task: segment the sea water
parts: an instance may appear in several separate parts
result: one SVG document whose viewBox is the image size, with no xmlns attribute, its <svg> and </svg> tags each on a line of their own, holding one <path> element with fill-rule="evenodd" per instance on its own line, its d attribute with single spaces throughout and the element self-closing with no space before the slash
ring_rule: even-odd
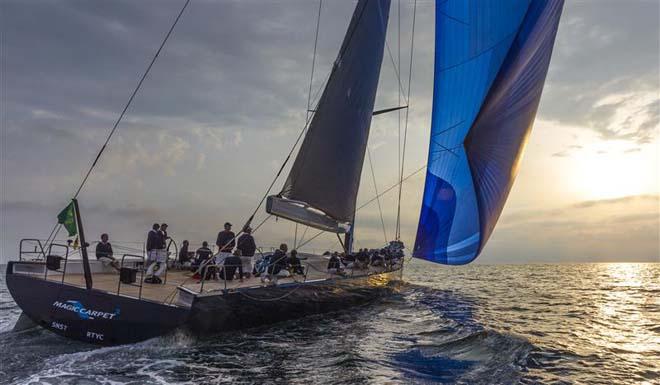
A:
<svg viewBox="0 0 660 385">
<path fill-rule="evenodd" d="M 211 384 L 219 383 L 372 384 L 446 383 L 479 384 L 549 383 L 564 384 L 660 384 L 660 264 L 471 265 L 462 267 L 435 266 L 422 261 L 413 261 L 406 266 L 406 283 L 397 293 L 368 305 L 249 330 L 214 335 L 202 340 L 191 337 L 181 332 L 128 346 L 100 348 L 65 339 L 39 328 L 21 332 L 10 331 L 20 313 L 0 277 L 0 383 L 37 384 Z"/>
</svg>

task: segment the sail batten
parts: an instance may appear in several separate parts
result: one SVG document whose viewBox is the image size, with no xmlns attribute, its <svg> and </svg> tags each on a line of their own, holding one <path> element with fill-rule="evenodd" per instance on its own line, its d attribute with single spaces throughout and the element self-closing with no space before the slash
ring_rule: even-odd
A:
<svg viewBox="0 0 660 385">
<path fill-rule="evenodd" d="M 436 46 L 433 112 L 428 166 L 422 207 L 413 256 L 445 264 L 463 264 L 471 262 L 481 252 L 497 221 L 514 180 L 522 152 L 537 110 L 564 0 L 450 0 L 436 3 Z"/>
<path fill-rule="evenodd" d="M 306 135 L 282 190 L 278 195 L 269 198 L 268 212 L 298 222 L 325 230 L 329 228 L 329 221 L 336 221 L 330 228 L 340 229 L 344 223 L 353 223 L 355 206 L 373 111 L 383 55 L 389 12 L 390 0 L 359 0 L 357 4 L 337 58 Z"/>
</svg>

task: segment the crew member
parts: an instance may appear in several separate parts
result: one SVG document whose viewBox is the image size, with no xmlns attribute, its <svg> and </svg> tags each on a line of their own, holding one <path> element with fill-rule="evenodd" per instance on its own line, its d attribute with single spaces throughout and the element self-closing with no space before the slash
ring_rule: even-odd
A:
<svg viewBox="0 0 660 385">
<path fill-rule="evenodd" d="M 333 252 L 328 262 L 327 269 L 328 273 L 333 274 L 337 274 L 341 273 L 341 265 L 339 257 L 337 252 Z"/>
<path fill-rule="evenodd" d="M 212 257 L 212 250 L 208 246 L 208 242 L 203 241 L 202 246 L 196 250 L 195 255 L 195 259 L 192 265 L 193 271 L 197 272 L 193 275 L 193 279 L 201 279 L 201 275 L 199 269 L 205 265 Z M 210 269 L 214 269 L 212 266 Z"/>
<path fill-rule="evenodd" d="M 292 275 L 293 274 L 297 274 L 304 275 L 304 271 L 302 265 L 301 266 L 301 261 L 297 256 L 297 250 L 293 249 L 290 253 L 290 257 L 288 260 L 288 268 Z"/>
<path fill-rule="evenodd" d="M 113 252 L 112 245 L 108 241 L 108 234 L 105 233 L 101 235 L 101 241 L 97 244 L 96 248 L 95 253 L 97 260 L 101 261 L 104 266 L 110 266 L 119 271 L 119 263 L 113 256 Z"/>
<path fill-rule="evenodd" d="M 160 226 L 158 223 L 154 223 L 151 230 L 149 232 L 147 237 L 146 246 L 147 257 L 146 262 L 146 266 L 150 266 L 152 262 L 156 259 L 156 251 L 160 245 L 160 236 L 159 232 Z"/>
<path fill-rule="evenodd" d="M 241 252 L 242 269 L 246 276 L 249 278 L 253 269 L 253 262 L 254 256 L 256 249 L 256 244 L 254 238 L 251 234 L 253 230 L 248 226 L 243 230 L 244 234 L 239 237 L 235 248 Z"/>
<path fill-rule="evenodd" d="M 371 257 L 371 265 L 374 266 L 383 266 L 383 258 L 380 254 L 379 250 L 377 248 L 373 253 Z"/>
<path fill-rule="evenodd" d="M 172 239 L 168 236 L 167 230 L 168 226 L 166 223 L 162 223 L 160 226 L 160 234 L 165 244 L 168 239 Z"/>
<path fill-rule="evenodd" d="M 166 271 L 167 265 L 167 258 L 165 240 L 167 235 L 166 228 L 164 232 L 160 231 L 161 226 L 156 223 L 152 227 L 152 229 L 149 233 L 147 241 L 148 265 L 146 276 L 145 283 L 151 283 L 158 284 L 162 283 L 160 276 Z"/>
<path fill-rule="evenodd" d="M 277 282 L 278 276 L 283 276 L 285 277 L 289 275 L 288 271 L 286 270 L 287 262 L 287 257 L 286 253 L 288 250 L 288 246 L 283 243 L 273 254 L 270 259 L 270 264 L 267 269 L 267 275 L 262 276 L 262 281 L 267 281 L 268 279 L 269 283 L 276 284 Z"/>
<path fill-rule="evenodd" d="M 181 247 L 179 251 L 178 261 L 181 266 L 190 266 L 191 264 L 191 256 L 189 250 L 189 241 L 187 240 L 183 240 Z"/>
<path fill-rule="evenodd" d="M 220 253 L 231 253 L 235 245 L 235 234 L 231 230 L 232 224 L 227 221 L 224 225 L 224 230 L 220 231 L 217 237 L 216 244 Z"/>
<path fill-rule="evenodd" d="M 221 279 L 229 280 L 229 281 L 233 280 L 237 269 L 239 274 L 238 276 L 241 282 L 243 281 L 243 271 L 241 257 L 241 251 L 237 249 L 234 254 L 225 258 L 224 262 L 223 267 L 219 275 Z"/>
<path fill-rule="evenodd" d="M 370 259 L 368 252 L 369 251 L 365 248 L 359 251 L 356 256 L 355 268 L 363 269 L 367 269 Z"/>
</svg>

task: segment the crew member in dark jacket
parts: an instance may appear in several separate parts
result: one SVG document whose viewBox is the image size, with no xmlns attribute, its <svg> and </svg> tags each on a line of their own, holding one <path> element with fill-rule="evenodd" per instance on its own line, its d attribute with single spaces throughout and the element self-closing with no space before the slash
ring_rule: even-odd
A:
<svg viewBox="0 0 660 385">
<path fill-rule="evenodd" d="M 235 245 L 235 234 L 231 230 L 232 225 L 228 221 L 224 225 L 224 230 L 219 232 L 217 237 L 216 244 L 218 246 L 219 252 L 231 253 Z"/>
<path fill-rule="evenodd" d="M 369 256 L 368 251 L 365 247 L 365 249 L 362 249 L 357 253 L 356 258 L 355 266 L 356 268 L 365 269 L 367 268 L 370 261 L 370 257 Z"/>
<path fill-rule="evenodd" d="M 157 222 L 152 226 L 152 230 L 149 231 L 146 245 L 146 249 L 149 259 L 152 259 L 151 252 L 161 248 L 161 236 L 159 232 L 160 226 Z"/>
<path fill-rule="evenodd" d="M 240 281 L 243 281 L 243 271 L 241 258 L 241 252 L 237 249 L 234 254 L 225 258 L 224 262 L 223 267 L 220 273 L 220 278 L 231 281 L 233 280 L 237 269 L 238 269 L 239 277 Z"/>
<path fill-rule="evenodd" d="M 256 250 L 256 244 L 254 238 L 251 234 L 253 230 L 248 226 L 246 226 L 243 231 L 244 233 L 239 237 L 235 248 L 241 252 L 242 267 L 244 274 L 249 278 L 253 270 L 254 259 L 254 255 Z"/>
<path fill-rule="evenodd" d="M 194 261 L 192 265 L 192 271 L 197 271 L 193 278 L 196 279 L 200 279 L 202 274 L 198 271 L 199 267 L 203 264 L 208 260 L 212 258 L 212 254 L 213 254 L 211 250 L 208 246 L 208 242 L 204 241 L 201 247 L 196 250 L 196 256 Z M 211 273 L 208 275 L 213 275 L 215 267 L 209 267 L 206 271 Z"/>
<path fill-rule="evenodd" d="M 189 241 L 187 240 L 183 240 L 181 247 L 179 251 L 178 261 L 181 265 L 186 264 L 190 265 L 189 264 L 191 261 L 191 256 L 189 250 Z"/>
<path fill-rule="evenodd" d="M 112 266 L 114 269 L 119 270 L 119 264 L 113 256 L 113 252 L 112 245 L 108 241 L 109 238 L 107 233 L 106 235 L 105 233 L 101 235 L 101 241 L 97 244 L 95 252 L 96 258 L 102 262 L 106 266 Z"/>
<path fill-rule="evenodd" d="M 268 273 L 273 275 L 277 275 L 281 270 L 286 269 L 287 263 L 287 258 L 286 253 L 289 247 L 285 244 L 281 244 L 278 250 L 275 251 L 271 258 L 271 264 L 268 268 Z"/>
<path fill-rule="evenodd" d="M 290 253 L 290 257 L 288 260 L 288 265 L 289 271 L 293 274 L 298 274 L 302 275 L 305 273 L 301 264 L 301 260 L 297 257 L 297 250 L 293 249 Z"/>
<path fill-rule="evenodd" d="M 167 247 L 167 240 L 170 239 L 167 232 L 168 225 L 165 223 L 161 223 L 160 228 L 159 234 L 161 237 L 161 249 L 166 249 Z"/>
<path fill-rule="evenodd" d="M 196 259 L 195 264 L 199 265 L 200 264 L 204 261 L 209 259 L 212 255 L 212 251 L 211 250 L 208 246 L 208 242 L 204 241 L 201 247 L 196 250 Z"/>
<path fill-rule="evenodd" d="M 267 274 L 261 276 L 262 282 L 267 282 L 272 285 L 276 285 L 278 280 L 278 274 L 283 271 L 283 276 L 289 276 L 288 270 L 286 270 L 287 266 L 287 261 L 288 259 L 286 253 L 288 249 L 287 245 L 283 243 L 272 255 L 265 257 L 268 258 L 269 264 L 267 268 Z"/>
<path fill-rule="evenodd" d="M 166 235 L 166 231 L 162 232 L 159 224 L 155 223 L 148 235 L 146 248 L 147 250 L 147 269 L 145 275 L 147 276 L 143 282 L 157 284 L 162 283 L 162 281 L 159 277 L 164 273 L 167 267 L 167 256 L 165 253 L 165 243 L 164 238 Z M 166 230 L 166 224 L 164 224 Z"/>
<path fill-rule="evenodd" d="M 373 253 L 371 257 L 371 265 L 374 266 L 383 266 L 383 258 L 378 249 L 376 249 Z"/>
<path fill-rule="evenodd" d="M 342 264 L 346 267 L 348 267 L 352 268 L 356 260 L 356 256 L 352 254 L 348 253 L 342 253 L 341 257 L 340 255 L 340 260 Z"/>
<path fill-rule="evenodd" d="M 331 256 L 328 263 L 327 267 L 328 271 L 334 273 L 338 273 L 340 270 L 341 266 L 339 257 L 337 252 L 333 252 Z"/>
<path fill-rule="evenodd" d="M 256 249 L 256 244 L 254 238 L 251 234 L 252 230 L 250 227 L 246 227 L 243 234 L 239 237 L 236 246 L 236 248 L 241 251 L 241 257 L 250 257 L 254 256 Z"/>
</svg>

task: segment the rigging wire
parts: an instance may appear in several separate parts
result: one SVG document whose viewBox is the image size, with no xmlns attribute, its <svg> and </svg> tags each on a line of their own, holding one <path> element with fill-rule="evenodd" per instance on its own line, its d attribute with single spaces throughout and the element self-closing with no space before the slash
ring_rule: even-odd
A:
<svg viewBox="0 0 660 385">
<path fill-rule="evenodd" d="M 306 122 L 299 134 L 297 138 L 279 169 L 257 205 L 243 226 L 241 231 L 235 235 L 233 239 L 226 243 L 225 246 L 229 244 L 244 232 L 242 231 L 250 225 L 255 216 L 267 198 L 275 183 L 276 183 L 290 159 L 298 144 L 303 137 L 309 125 L 314 114 L 309 114 L 309 107 Z M 320 24 L 320 9 L 319 11 L 319 18 L 317 21 L 317 31 Z M 315 49 L 316 49 L 318 38 L 318 32 L 315 37 Z M 271 216 L 269 215 L 257 228 L 261 226 Z M 332 72 L 331 70 L 324 82 L 325 83 L 330 76 Z M 309 102 L 309 95 L 308 97 L 308 104 Z"/>
<path fill-rule="evenodd" d="M 378 192 L 373 164 L 370 150 L 367 145 L 367 151 L 368 159 L 371 171 L 372 178 L 373 184 L 377 199 L 379 213 L 382 226 L 383 233 L 385 240 L 387 244 L 388 240 L 386 232 L 386 228 L 383 216 L 382 208 L 381 207 L 380 200 L 378 197 Z"/>
<path fill-rule="evenodd" d="M 110 140 L 124 116 L 151 69 L 178 22 L 191 0 L 186 0 L 186 1 L 176 17 L 174 21 L 146 69 L 132 93 L 118 118 L 101 148 L 95 158 L 78 188 L 73 197 L 74 199 L 78 196 L 100 158 Z"/>
<path fill-rule="evenodd" d="M 254 210 L 247 221 L 244 227 L 249 225 L 260 208 L 268 196 L 274 185 L 279 178 L 286 165 L 289 161 L 294 151 L 307 129 L 311 119 L 311 115 L 307 120 L 303 128 L 300 132 L 296 140 L 290 150 L 288 154 L 269 186 Z"/>
<path fill-rule="evenodd" d="M 398 64 L 399 70 L 401 65 L 401 4 L 401 0 L 398 0 L 397 4 L 398 6 L 397 16 L 398 16 L 397 38 L 398 60 Z M 397 175 L 401 167 L 401 110 L 397 110 L 398 122 L 398 160 Z M 402 105 L 401 104 L 402 87 L 400 86 L 398 94 L 398 106 Z M 396 225 L 398 229 L 399 218 L 397 218 Z M 395 228 L 395 231 L 398 235 L 398 232 Z"/>
<path fill-rule="evenodd" d="M 401 207 L 402 185 L 403 176 L 405 164 L 405 157 L 407 138 L 407 134 L 409 118 L 409 112 L 410 108 L 407 107 L 405 116 L 404 133 L 402 154 L 401 161 L 400 178 L 397 209 L 396 232 L 396 240 L 400 240 L 400 232 L 401 224 L 400 219 Z M 409 101 L 410 97 L 414 51 L 414 42 L 417 0 L 414 0 L 411 39 L 410 62 L 409 67 L 408 92 L 406 100 L 408 100 L 407 104 L 410 105 Z"/>
<path fill-rule="evenodd" d="M 315 34 L 313 54 L 309 86 L 307 102 L 306 119 L 309 119 L 311 104 L 312 91 L 314 76 L 315 69 L 315 65 L 317 53 L 318 40 L 320 25 L 320 19 L 322 7 L 323 0 L 319 0 L 319 4 L 317 16 L 317 20 Z M 295 250 L 297 241 L 298 226 L 298 222 L 295 223 L 295 228 L 294 242 L 293 244 Z"/>
<path fill-rule="evenodd" d="M 226 244 L 228 244 L 237 238 L 242 234 L 244 229 L 249 226 L 266 199 L 268 195 L 279 178 L 282 172 L 289 161 L 298 144 L 304 135 L 310 124 L 313 114 L 310 114 L 311 93 L 313 78 L 315 64 L 315 60 L 318 40 L 318 34 L 320 23 L 320 14 L 322 6 L 322 0 L 320 0 L 314 46 L 314 51 L 312 67 L 312 73 L 310 79 L 310 85 L 307 106 L 307 115 L 305 124 L 299 134 L 290 150 L 275 176 L 268 187 L 266 191 L 250 216 L 239 233 L 234 236 L 235 237 Z M 332 72 L 332 69 L 326 77 L 321 87 L 314 96 L 314 100 L 328 80 Z M 253 229 L 254 234 L 272 215 L 268 215 L 260 224 Z M 200 271 L 203 267 L 201 265 L 198 271 Z M 296 227 L 296 235 L 297 233 L 297 225 Z"/>
<path fill-rule="evenodd" d="M 160 45 L 156 52 L 129 98 L 118 118 L 115 122 L 109 134 L 97 154 L 75 193 L 73 199 L 77 198 L 95 167 L 124 116 L 138 92 L 152 67 L 181 17 L 191 0 L 186 0 Z M 47 239 L 47 245 L 51 240 L 51 236 L 54 241 L 57 236 L 61 227 L 58 222 L 53 228 Z"/>
<path fill-rule="evenodd" d="M 296 221 L 295 226 L 294 235 L 293 248 L 294 249 L 295 249 L 297 242 L 298 227 L 298 223 Z"/>
<path fill-rule="evenodd" d="M 274 178 L 253 212 L 246 223 L 247 226 L 252 220 L 266 199 L 285 167 L 288 163 L 296 148 L 308 128 L 314 114 L 309 114 L 310 110 L 310 106 L 309 101 L 312 99 L 308 97 L 308 110 L 306 122 L 304 126 L 290 150 L 288 154 Z M 318 32 L 320 24 L 320 15 L 322 3 L 322 0 L 320 0 L 318 17 L 317 22 L 317 28 L 315 37 L 314 50 L 316 52 L 318 40 Z M 315 100 L 317 95 L 321 91 L 329 79 L 334 69 L 334 68 L 328 73 L 326 78 L 314 97 Z M 317 107 L 320 101 L 319 99 L 316 103 Z M 313 76 L 313 69 L 312 71 L 312 78 Z M 311 88 L 311 81 L 310 83 L 310 90 Z"/>
<path fill-rule="evenodd" d="M 178 289 L 178 288 L 183 286 L 194 278 L 190 277 L 185 280 L 179 285 L 166 297 L 164 302 L 167 302 L 170 297 L 172 302 Z M 270 214 L 265 218 L 253 229 L 252 234 L 256 233 L 258 229 L 268 221 L 272 216 Z M 199 267 L 195 272 L 200 274 L 203 272 L 203 268 L 208 265 L 212 261 L 214 261 L 214 258 L 212 258 L 203 263 Z M 241 234 L 245 233 L 241 230 L 235 237 L 223 246 L 223 247 L 227 245 L 238 238 Z"/>
<path fill-rule="evenodd" d="M 399 70 L 397 66 L 394 61 L 394 59 L 389 46 L 389 44 L 386 39 L 385 41 L 386 49 L 387 49 L 389 58 L 392 63 L 395 72 L 395 76 L 397 77 L 398 84 L 400 96 L 402 95 L 400 94 L 404 94 L 404 90 L 402 82 L 401 82 Z M 399 100 L 399 106 L 400 104 L 400 98 Z"/>
<path fill-rule="evenodd" d="M 300 239 L 300 243 L 303 243 L 303 241 L 307 232 L 308 231 L 310 227 L 309 226 L 305 226 L 305 228 L 302 235 Z"/>
<path fill-rule="evenodd" d="M 322 7 L 323 0 L 319 0 L 319 5 L 317 17 L 317 21 L 315 35 L 312 63 L 310 79 L 308 95 L 307 104 L 307 118 L 309 118 L 310 111 L 311 105 L 311 98 L 313 82 L 315 69 L 315 64 L 317 52 L 318 37 L 319 35 L 320 19 Z"/>
<path fill-rule="evenodd" d="M 356 210 L 356 212 L 373 202 L 378 198 L 389 192 L 397 187 L 401 183 L 406 181 L 426 168 L 427 163 L 409 174 L 399 182 L 396 183 L 380 193 L 380 194 L 359 206 Z M 326 231 L 320 231 L 312 237 L 304 242 L 301 242 L 298 246 L 299 249 L 312 241 L 322 235 Z"/>
<path fill-rule="evenodd" d="M 55 224 L 46 240 L 45 245 L 47 245 L 51 243 L 52 242 L 54 242 L 61 227 L 61 225 L 59 222 Z"/>
</svg>

